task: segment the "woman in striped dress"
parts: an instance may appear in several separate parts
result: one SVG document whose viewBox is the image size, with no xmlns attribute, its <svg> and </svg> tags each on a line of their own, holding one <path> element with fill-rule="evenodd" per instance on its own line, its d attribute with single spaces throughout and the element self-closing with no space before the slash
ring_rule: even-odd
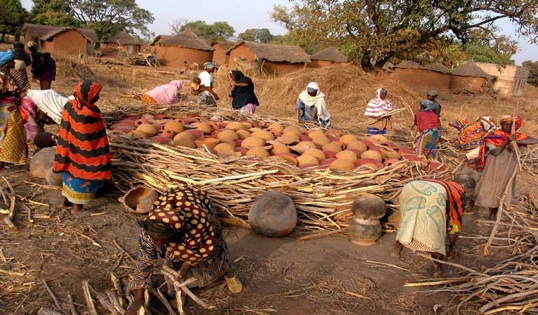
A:
<svg viewBox="0 0 538 315">
<path fill-rule="evenodd" d="M 394 106 L 392 102 L 386 99 L 387 94 L 388 94 L 387 90 L 383 88 L 376 89 L 376 97 L 370 100 L 367 105 L 365 111 L 365 116 L 371 119 L 368 123 L 367 131 L 367 135 L 383 134 L 381 135 L 387 134 L 387 131 L 392 129 L 392 124 L 390 120 L 390 116 L 386 115 L 391 111 L 394 110 Z"/>
<path fill-rule="evenodd" d="M 63 172 L 63 183 L 62 194 L 64 198 L 61 207 L 66 208 L 72 206 L 72 213 L 81 212 L 84 204 L 88 204 L 95 196 L 98 189 L 102 187 L 105 180 L 111 179 L 111 159 L 109 151 L 109 145 L 104 122 L 101 117 L 100 110 L 95 104 L 99 97 L 101 86 L 96 81 L 86 80 L 75 87 L 74 99 L 69 102 L 64 106 L 60 128 L 58 136 L 53 171 L 58 173 Z"/>
</svg>

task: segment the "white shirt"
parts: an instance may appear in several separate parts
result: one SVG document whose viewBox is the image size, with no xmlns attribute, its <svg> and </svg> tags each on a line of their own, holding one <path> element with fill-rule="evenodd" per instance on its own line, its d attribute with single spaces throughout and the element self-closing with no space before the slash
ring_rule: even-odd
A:
<svg viewBox="0 0 538 315">
<path fill-rule="evenodd" d="M 201 81 L 201 86 L 210 87 L 212 82 L 212 78 L 210 73 L 206 71 L 204 71 L 200 73 L 199 76 L 198 76 Z"/>
</svg>

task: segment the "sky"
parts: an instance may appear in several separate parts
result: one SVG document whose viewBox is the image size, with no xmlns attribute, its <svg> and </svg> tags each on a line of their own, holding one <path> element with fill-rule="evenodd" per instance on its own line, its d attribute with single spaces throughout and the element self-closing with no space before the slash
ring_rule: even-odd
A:
<svg viewBox="0 0 538 315">
<path fill-rule="evenodd" d="M 156 35 L 165 35 L 170 34 L 171 30 L 170 26 L 174 20 L 180 20 L 195 21 L 200 20 L 210 24 L 217 22 L 226 22 L 233 27 L 237 35 L 247 29 L 255 29 L 268 28 L 273 35 L 282 35 L 286 33 L 286 29 L 282 27 L 277 23 L 271 21 L 269 15 L 275 5 L 291 6 L 290 0 L 202 0 L 199 2 L 195 0 L 186 1 L 176 0 L 136 0 L 138 6 L 151 12 L 154 16 L 155 22 L 148 27 Z M 527 60 L 538 61 L 538 45 L 529 43 L 527 39 L 523 38 L 519 38 L 515 36 L 515 29 L 507 20 L 499 25 L 505 33 L 518 41 L 519 50 L 513 57 L 517 65 L 521 65 L 522 62 Z M 32 0 L 22 0 L 23 5 L 29 10 L 32 5 Z"/>
</svg>

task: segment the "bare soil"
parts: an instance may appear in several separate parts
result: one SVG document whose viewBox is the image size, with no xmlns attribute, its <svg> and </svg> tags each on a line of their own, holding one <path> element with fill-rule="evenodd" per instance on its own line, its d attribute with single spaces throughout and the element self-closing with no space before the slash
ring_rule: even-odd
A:
<svg viewBox="0 0 538 315">
<path fill-rule="evenodd" d="M 247 229 L 226 226 L 225 235 L 245 291 L 236 296 L 230 295 L 223 284 L 197 293 L 202 299 L 216 307 L 214 311 L 204 310 L 190 300 L 185 307 L 188 314 L 440 314 L 452 297 L 441 293 L 430 295 L 423 292 L 424 287 L 403 287 L 407 283 L 430 278 L 432 262 L 405 249 L 400 259 L 388 256 L 396 234 L 387 231 L 373 247 L 361 247 L 348 241 L 345 231 L 340 234 L 303 241 L 299 240 L 302 235 L 296 232 L 284 238 L 266 238 Z M 12 230 L 0 223 L 0 308 L 3 314 L 36 314 L 41 307 L 60 310 L 52 298 L 53 294 L 66 314 L 70 314 L 68 300 L 71 295 L 78 314 L 90 314 L 82 290 L 82 280 L 88 280 L 93 291 L 103 293 L 113 288 L 109 272 L 115 272 L 125 286 L 133 269 L 138 246 L 137 239 L 140 229 L 136 222 L 140 217 L 126 211 L 117 200 L 123 193 L 111 190 L 105 195 L 95 199 L 85 213 L 74 217 L 69 211 L 53 209 L 62 200 L 59 188 L 47 186 L 44 180 L 30 177 L 25 167 L 13 167 L 0 174 L 11 183 L 17 194 L 14 223 L 18 229 Z M 321 70 L 305 69 L 282 78 L 254 78 L 261 104 L 256 114 L 293 118 L 295 98 L 308 82 L 316 80 L 326 92 L 335 127 L 358 133 L 364 132 L 361 119 L 365 104 L 378 86 L 386 86 L 397 106 L 409 106 L 420 99 L 424 91 L 415 91 L 383 74 L 365 74 L 354 66 Z M 119 60 L 91 59 L 88 65 L 80 65 L 78 61 L 58 58 L 59 72 L 53 88 L 68 95 L 80 79 L 90 77 L 100 80 L 104 86 L 100 104 L 103 111 L 141 104 L 135 96 L 174 78 L 189 79 L 193 74 L 180 76 L 177 69 L 121 65 Z M 529 87 L 527 96 L 519 99 L 497 98 L 487 95 L 474 96 L 441 94 L 446 121 L 461 114 L 471 117 L 478 115 L 510 113 L 516 108 L 528 123 L 523 131 L 533 133 L 538 119 L 537 89 Z M 484 240 L 473 237 L 488 234 L 490 226 L 476 225 L 475 220 L 486 216 L 482 211 L 465 216 L 459 253 L 453 262 L 478 270 L 491 266 L 509 254 L 498 251 L 487 257 L 482 256 Z M 518 176 L 518 195 L 526 194 L 536 186 L 536 178 L 529 173 Z M 217 75 L 217 90 L 221 97 L 220 107 L 229 107 L 226 77 Z M 396 122 L 402 126 L 410 126 L 410 114 L 401 114 Z M 157 300 L 153 299 L 152 314 L 167 314 Z M 447 268 L 448 276 L 462 273 L 458 268 Z M 99 306 L 99 314 L 109 314 Z M 157 285 L 161 278 L 154 276 Z"/>
</svg>

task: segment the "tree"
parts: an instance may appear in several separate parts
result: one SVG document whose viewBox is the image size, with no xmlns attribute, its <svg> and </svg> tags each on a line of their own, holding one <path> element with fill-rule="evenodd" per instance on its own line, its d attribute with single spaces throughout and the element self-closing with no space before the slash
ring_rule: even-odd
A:
<svg viewBox="0 0 538 315">
<path fill-rule="evenodd" d="M 527 81 L 530 85 L 538 86 L 538 61 L 533 62 L 529 60 L 522 63 L 523 67 L 527 68 L 529 71 L 529 75 Z"/>
<path fill-rule="evenodd" d="M 381 67 L 392 58 L 413 59 L 422 53 L 435 51 L 437 55 L 444 57 L 445 52 L 456 45 L 464 45 L 470 42 L 484 39 L 491 43 L 500 37 L 494 22 L 504 19 L 508 19 L 517 26 L 517 33 L 537 42 L 536 32 L 538 25 L 538 2 L 534 0 L 412 0 L 405 1 L 397 0 L 348 0 L 344 1 L 326 0 L 296 0 L 290 9 L 275 5 L 270 17 L 288 29 L 290 39 L 307 47 L 320 42 L 341 46 L 352 60 L 359 61 L 364 68 Z"/>
<path fill-rule="evenodd" d="M 28 13 L 22 5 L 20 0 L 2 0 L 0 3 L 0 28 L 1 40 L 3 41 L 5 35 L 8 34 L 14 35 L 15 37 L 19 36 L 26 17 Z"/>
<path fill-rule="evenodd" d="M 476 41 L 470 42 L 465 45 L 465 50 L 466 60 L 472 60 L 478 62 L 494 63 L 501 65 L 514 64 L 514 61 L 511 59 L 512 55 L 516 53 L 516 42 L 505 36 L 501 36 L 496 42 L 482 41 Z"/>
<path fill-rule="evenodd" d="M 239 39 L 247 41 L 254 41 L 262 43 L 267 43 L 273 40 L 274 37 L 267 28 L 262 28 L 264 29 L 249 29 L 245 30 L 245 32 L 239 34 L 238 37 Z"/>
<path fill-rule="evenodd" d="M 30 13 L 31 17 L 31 21 L 36 24 L 46 25 L 63 26 L 68 26 L 81 27 L 81 22 L 76 19 L 72 16 L 72 11 L 67 1 L 59 0 L 34 0 L 33 2 L 34 4 L 32 8 Z"/>
<path fill-rule="evenodd" d="M 172 24 L 170 25 L 172 29 L 172 34 L 177 34 L 189 28 L 197 35 L 205 39 L 210 42 L 213 42 L 219 40 L 227 40 L 233 36 L 235 32 L 234 28 L 230 26 L 227 22 L 216 22 L 210 25 L 206 24 L 206 22 L 200 20 L 192 22 L 184 19 L 174 20 Z"/>
</svg>

